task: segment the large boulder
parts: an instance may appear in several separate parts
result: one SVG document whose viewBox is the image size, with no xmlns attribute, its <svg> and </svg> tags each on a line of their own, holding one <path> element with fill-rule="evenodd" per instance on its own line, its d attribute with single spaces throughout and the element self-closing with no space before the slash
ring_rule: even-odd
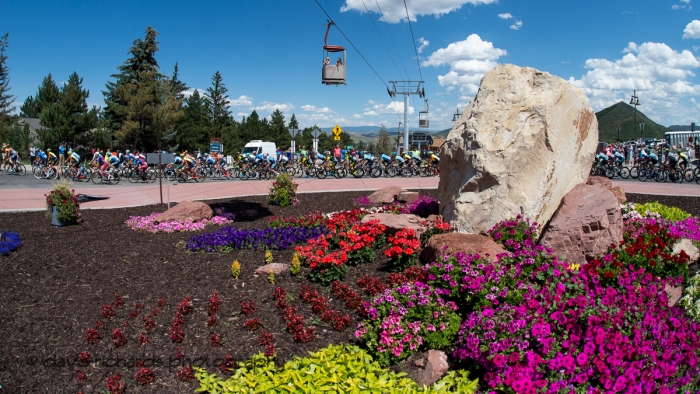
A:
<svg viewBox="0 0 700 394">
<path fill-rule="evenodd" d="M 187 221 L 192 222 L 196 222 L 205 219 L 211 219 L 213 215 L 212 209 L 206 204 L 202 202 L 182 201 L 172 208 L 169 209 L 157 218 L 156 223 L 165 222 L 176 222 L 183 223 Z"/>
<path fill-rule="evenodd" d="M 366 223 L 373 220 L 379 220 L 380 224 L 386 226 L 386 232 L 388 235 L 392 235 L 405 228 L 410 228 L 414 230 L 418 239 L 425 232 L 427 225 L 427 221 L 418 216 L 411 214 L 376 213 L 364 215 L 361 223 Z"/>
<path fill-rule="evenodd" d="M 611 191 L 601 184 L 582 184 L 578 185 L 565 196 L 558 211 L 552 219 L 541 239 L 540 244 L 552 249 L 556 255 L 565 258 L 569 263 L 586 264 L 586 257 L 590 258 L 603 255 L 611 244 L 618 244 L 623 238 L 623 221 L 617 198 Z"/>
<path fill-rule="evenodd" d="M 395 185 L 391 185 L 373 192 L 368 198 L 373 204 L 381 204 L 390 203 L 394 202 L 397 197 L 404 190 L 400 187 Z"/>
<path fill-rule="evenodd" d="M 496 261 L 497 255 L 508 252 L 503 247 L 488 236 L 477 234 L 445 233 L 443 234 L 437 234 L 430 237 L 421 254 L 420 258 L 423 263 L 428 264 L 436 261 L 444 252 L 448 252 L 452 254 L 459 253 L 471 254 L 478 253 L 494 262 Z"/>
<path fill-rule="evenodd" d="M 532 68 L 523 68 L 512 65 L 500 65 L 484 76 L 477 94 L 467 106 L 449 134 L 441 155 L 439 193 L 441 215 L 461 233 L 479 233 L 489 230 L 494 224 L 521 214 L 542 225 L 552 217 L 564 195 L 587 179 L 598 142 L 597 120 L 586 95 L 563 79 Z"/>
<path fill-rule="evenodd" d="M 611 180 L 607 177 L 595 176 L 590 176 L 587 181 L 587 184 L 598 184 L 605 187 L 611 191 L 615 195 L 617 199 L 619 204 L 623 204 L 627 201 L 626 197 L 626 193 L 622 187 L 614 187 Z"/>
<path fill-rule="evenodd" d="M 433 384 L 443 377 L 445 373 L 449 370 L 449 366 L 446 354 L 442 351 L 430 349 L 426 356 L 415 361 L 415 365 L 420 368 L 416 382 L 420 386 L 429 386 Z"/>
</svg>

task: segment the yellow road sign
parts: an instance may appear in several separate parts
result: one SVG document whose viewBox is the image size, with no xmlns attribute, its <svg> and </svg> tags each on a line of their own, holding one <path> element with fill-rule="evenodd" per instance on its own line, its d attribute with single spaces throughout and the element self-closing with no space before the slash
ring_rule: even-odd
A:
<svg viewBox="0 0 700 394">
<path fill-rule="evenodd" d="M 341 140 L 340 136 L 334 136 L 334 140 L 338 141 Z"/>
<path fill-rule="evenodd" d="M 333 129 L 333 134 L 337 137 L 336 140 L 339 139 L 340 134 L 342 133 L 342 129 L 336 124 L 334 128 Z"/>
</svg>

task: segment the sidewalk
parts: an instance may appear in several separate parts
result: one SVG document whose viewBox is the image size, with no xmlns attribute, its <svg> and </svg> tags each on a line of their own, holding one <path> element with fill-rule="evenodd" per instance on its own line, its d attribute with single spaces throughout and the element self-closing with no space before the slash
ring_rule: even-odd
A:
<svg viewBox="0 0 700 394">
<path fill-rule="evenodd" d="M 209 181 L 202 183 L 192 183 L 182 184 L 174 183 L 163 183 L 162 198 L 163 203 L 187 200 L 203 200 L 229 198 L 247 195 L 266 195 L 272 181 Z M 302 178 L 294 180 L 299 184 L 298 193 L 355 191 L 360 190 L 375 190 L 391 185 L 397 185 L 407 189 L 437 189 L 439 181 L 438 177 L 425 178 L 419 177 L 409 178 L 364 178 L 328 179 Z M 123 185 L 96 187 L 84 187 L 76 183 L 75 193 L 99 195 L 109 197 L 105 200 L 92 201 L 80 204 L 82 209 L 95 209 L 127 207 L 157 204 L 161 201 L 159 184 L 146 185 Z M 45 195 L 50 189 L 50 184 L 43 188 L 0 189 L 0 212 L 44 210 L 45 206 Z M 700 184 L 680 184 L 632 181 L 613 181 L 613 186 L 621 186 L 628 193 L 659 195 L 672 195 L 700 197 Z"/>
</svg>

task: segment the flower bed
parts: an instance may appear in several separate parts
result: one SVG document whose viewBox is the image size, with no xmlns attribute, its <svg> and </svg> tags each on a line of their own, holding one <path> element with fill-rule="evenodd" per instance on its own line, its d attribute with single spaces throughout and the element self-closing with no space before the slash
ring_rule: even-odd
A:
<svg viewBox="0 0 700 394">
<path fill-rule="evenodd" d="M 20 237 L 18 233 L 11 232 L 7 231 L 2 231 L 2 236 L 0 240 L 0 255 L 6 256 L 7 255 L 21 246 L 22 242 Z"/>
<path fill-rule="evenodd" d="M 232 220 L 222 216 L 215 216 L 211 219 L 204 219 L 197 222 L 185 221 L 184 223 L 176 222 L 165 222 L 155 223 L 156 219 L 163 213 L 154 213 L 148 216 L 132 216 L 124 223 L 135 231 L 145 231 L 153 233 L 163 232 L 170 233 L 174 232 L 195 231 L 203 230 L 208 224 L 222 225 L 229 224 L 233 222 Z"/>
<path fill-rule="evenodd" d="M 242 229 L 235 227 L 225 227 L 219 230 L 209 233 L 193 236 L 185 243 L 185 249 L 192 252 L 197 251 L 216 252 L 214 251 L 224 252 L 236 249 L 252 249 L 256 250 L 261 249 L 282 250 L 288 248 L 294 244 L 318 237 L 327 231 L 323 226 L 316 226 L 314 227 L 283 227 L 260 229 Z"/>
</svg>

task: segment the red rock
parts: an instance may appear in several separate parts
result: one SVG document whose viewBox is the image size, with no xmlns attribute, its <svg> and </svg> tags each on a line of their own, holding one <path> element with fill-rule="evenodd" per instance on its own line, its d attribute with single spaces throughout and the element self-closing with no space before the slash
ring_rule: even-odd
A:
<svg viewBox="0 0 700 394">
<path fill-rule="evenodd" d="M 255 274 L 260 275 L 268 275 L 271 270 L 275 275 L 279 275 L 283 272 L 288 271 L 290 267 L 288 264 L 278 263 L 270 263 L 259 267 L 255 270 Z"/>
<path fill-rule="evenodd" d="M 419 196 L 419 192 L 413 192 L 403 191 L 397 196 L 397 200 L 401 202 L 408 203 L 414 202 L 414 201 L 418 200 Z"/>
<path fill-rule="evenodd" d="M 375 213 L 371 214 L 368 214 L 364 216 L 361 222 L 366 223 L 372 220 L 379 220 L 382 225 L 386 226 L 387 230 L 386 231 L 387 235 L 393 235 L 397 232 L 405 228 L 410 228 L 414 230 L 418 238 L 425 232 L 426 227 L 420 224 L 425 222 L 425 220 L 413 214 L 403 214 L 381 213 Z"/>
<path fill-rule="evenodd" d="M 589 176 L 589 177 L 586 183 L 590 185 L 599 185 L 603 186 L 609 190 L 615 195 L 617 199 L 619 204 L 623 204 L 627 201 L 625 192 L 623 188 L 619 187 L 613 187 L 611 180 L 606 177 L 596 176 Z"/>
<path fill-rule="evenodd" d="M 591 184 L 580 184 L 565 195 L 558 210 L 545 230 L 540 242 L 544 246 L 552 249 L 554 254 L 565 258 L 569 263 L 585 264 L 587 257 L 591 258 L 603 255 L 612 243 L 618 244 L 623 239 L 622 233 L 623 222 L 617 196 L 605 186 L 605 182 L 596 181 Z"/>
<path fill-rule="evenodd" d="M 435 350 L 429 350 L 424 370 L 420 373 L 417 382 L 420 387 L 424 385 L 429 386 L 436 382 L 448 371 L 449 367 L 446 354 L 444 352 Z"/>
<path fill-rule="evenodd" d="M 157 218 L 156 223 L 165 222 L 176 222 L 183 223 L 186 221 L 196 222 L 205 219 L 211 219 L 213 215 L 212 209 L 206 204 L 202 202 L 182 201 L 172 208 L 171 208 Z"/>
<path fill-rule="evenodd" d="M 498 253 L 508 253 L 503 247 L 488 236 L 477 234 L 446 233 L 442 234 L 436 234 L 429 239 L 420 257 L 421 261 L 426 264 L 434 262 L 444 253 L 443 250 L 452 254 L 461 252 L 467 254 L 479 253 L 484 257 L 488 256 L 491 261 L 496 261 Z"/>
<path fill-rule="evenodd" d="M 396 197 L 404 190 L 398 186 L 392 185 L 378 190 L 368 196 L 369 200 L 374 204 L 382 204 L 395 202 Z"/>
</svg>

